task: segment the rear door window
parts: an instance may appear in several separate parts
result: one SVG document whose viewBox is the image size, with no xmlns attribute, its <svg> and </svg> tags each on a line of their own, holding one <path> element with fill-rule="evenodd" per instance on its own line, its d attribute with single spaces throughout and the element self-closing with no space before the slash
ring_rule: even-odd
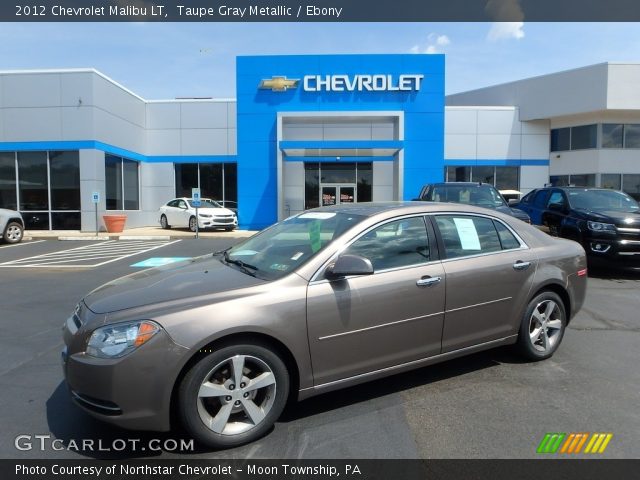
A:
<svg viewBox="0 0 640 480">
<path fill-rule="evenodd" d="M 442 239 L 446 258 L 455 258 L 473 255 L 483 254 L 501 251 L 503 248 L 500 237 L 492 219 L 484 217 L 457 215 L 439 215 L 435 217 L 437 226 Z"/>
</svg>

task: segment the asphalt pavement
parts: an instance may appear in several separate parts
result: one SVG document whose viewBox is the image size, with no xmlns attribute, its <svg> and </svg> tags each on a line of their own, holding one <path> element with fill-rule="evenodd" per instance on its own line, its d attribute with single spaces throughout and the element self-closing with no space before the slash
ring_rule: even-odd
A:
<svg viewBox="0 0 640 480">
<path fill-rule="evenodd" d="M 551 360 L 526 364 L 504 347 L 313 398 L 290 406 L 269 435 L 249 445 L 220 452 L 173 448 L 174 442 L 189 441 L 180 430 L 166 433 L 124 431 L 90 418 L 69 400 L 60 365 L 61 325 L 84 294 L 103 283 L 141 268 L 130 266 L 150 258 L 190 257 L 222 249 L 240 240 L 232 235 L 196 240 L 168 241 L 151 251 L 144 250 L 99 266 L 60 265 L 28 267 L 34 257 L 70 258 L 68 251 L 86 244 L 50 240 L 0 247 L 0 406 L 0 425 L 0 458 L 222 458 L 226 459 L 277 458 L 535 458 L 538 445 L 547 432 L 613 432 L 613 437 L 602 458 L 640 458 L 640 450 L 640 314 L 640 275 L 600 272 L 590 278 L 586 304 L 570 325 L 559 350 Z M 115 451 L 114 440 L 134 440 L 122 451 Z M 72 449 L 83 441 L 93 441 L 93 449 Z M 162 448 L 148 449 L 149 441 Z M 24 265 L 11 267 L 8 261 Z"/>
</svg>

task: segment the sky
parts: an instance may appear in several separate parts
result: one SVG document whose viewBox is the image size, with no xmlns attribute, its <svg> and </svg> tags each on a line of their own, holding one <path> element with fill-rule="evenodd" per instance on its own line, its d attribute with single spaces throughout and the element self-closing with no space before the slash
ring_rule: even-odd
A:
<svg viewBox="0 0 640 480">
<path fill-rule="evenodd" d="M 180 97 L 200 97 L 235 98 L 235 57 L 240 55 L 372 53 L 444 53 L 446 57 L 446 93 L 450 94 L 528 77 L 609 61 L 640 61 L 640 23 L 512 23 L 200 23 L 0 23 L 0 70 L 66 68 L 94 68 L 146 99 L 166 99 Z"/>
</svg>

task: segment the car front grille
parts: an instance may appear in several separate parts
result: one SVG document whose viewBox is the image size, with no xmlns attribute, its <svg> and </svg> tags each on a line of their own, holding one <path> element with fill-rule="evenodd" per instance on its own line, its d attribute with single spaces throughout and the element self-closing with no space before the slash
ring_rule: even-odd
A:
<svg viewBox="0 0 640 480">
<path fill-rule="evenodd" d="M 233 223 L 234 220 L 232 215 L 227 217 L 214 217 L 213 220 L 218 223 Z"/>
</svg>

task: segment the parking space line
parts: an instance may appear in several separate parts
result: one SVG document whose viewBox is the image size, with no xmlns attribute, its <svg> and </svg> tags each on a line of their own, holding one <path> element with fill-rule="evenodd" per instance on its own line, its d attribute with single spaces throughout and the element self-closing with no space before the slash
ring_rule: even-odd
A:
<svg viewBox="0 0 640 480">
<path fill-rule="evenodd" d="M 88 268 L 96 267 L 160 248 L 180 241 L 181 240 L 167 241 L 132 240 L 126 241 L 110 240 L 96 244 L 92 244 L 56 252 L 52 252 L 0 263 L 0 267 L 7 268 Z"/>
<path fill-rule="evenodd" d="M 35 241 L 31 241 L 14 244 L 2 246 L 0 248 L 1 249 L 16 247 L 28 245 L 30 245 L 43 242 L 47 240 L 37 240 Z"/>
</svg>

